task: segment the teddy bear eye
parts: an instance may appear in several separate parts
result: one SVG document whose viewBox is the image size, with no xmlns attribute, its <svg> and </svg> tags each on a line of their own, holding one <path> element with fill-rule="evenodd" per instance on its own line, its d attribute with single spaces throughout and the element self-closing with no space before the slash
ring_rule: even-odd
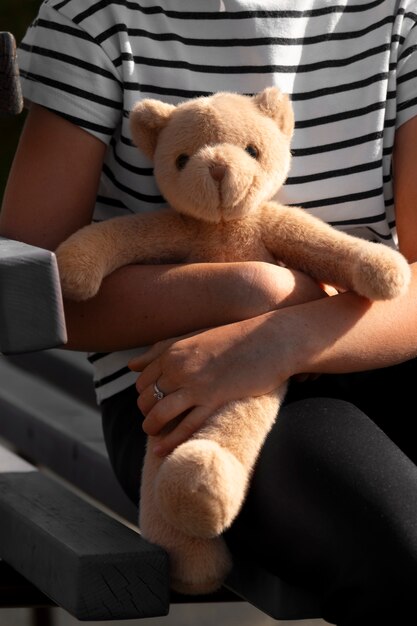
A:
<svg viewBox="0 0 417 626">
<path fill-rule="evenodd" d="M 252 158 L 257 159 L 259 156 L 259 150 L 254 146 L 250 144 L 247 146 L 246 146 L 245 150 Z"/>
<path fill-rule="evenodd" d="M 181 154 L 177 157 L 176 162 L 176 166 L 179 171 L 183 170 L 187 163 L 189 159 L 189 156 L 185 154 Z"/>
</svg>

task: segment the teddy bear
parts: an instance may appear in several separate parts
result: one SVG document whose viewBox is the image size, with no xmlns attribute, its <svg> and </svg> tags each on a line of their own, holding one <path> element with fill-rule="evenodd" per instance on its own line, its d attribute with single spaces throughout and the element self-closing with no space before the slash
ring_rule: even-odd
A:
<svg viewBox="0 0 417 626">
<path fill-rule="evenodd" d="M 370 300 L 395 298 L 406 291 L 410 276 L 409 265 L 400 253 L 382 244 L 367 241 L 337 230 L 301 208 L 283 205 L 272 200 L 287 178 L 290 165 L 294 116 L 290 98 L 275 87 L 270 87 L 252 96 L 223 92 L 174 105 L 151 99 L 140 100 L 129 114 L 133 142 L 153 163 L 155 177 L 168 206 L 156 212 L 114 218 L 82 228 L 59 246 L 56 252 L 64 296 L 77 300 L 93 298 L 105 276 L 125 264 L 259 261 L 276 263 L 305 272 L 318 282 L 353 291 Z M 287 388 L 286 383 L 267 395 L 244 398 L 228 403 L 216 411 L 194 435 L 165 458 L 158 457 L 152 450 L 160 437 L 149 437 L 141 481 L 139 528 L 144 538 L 165 548 L 170 556 L 171 588 L 186 594 L 209 593 L 220 587 L 232 566 L 232 559 L 222 535 L 239 513 L 263 442 L 276 419 Z"/>
</svg>

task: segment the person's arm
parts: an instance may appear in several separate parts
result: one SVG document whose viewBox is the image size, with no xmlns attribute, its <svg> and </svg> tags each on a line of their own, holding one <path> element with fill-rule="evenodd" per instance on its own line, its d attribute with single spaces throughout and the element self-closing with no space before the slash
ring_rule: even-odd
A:
<svg viewBox="0 0 417 626">
<path fill-rule="evenodd" d="M 269 392 L 294 375 L 302 373 L 343 373 L 385 367 L 417 356 L 417 179 L 414 170 L 417 154 L 417 119 L 413 118 L 397 131 L 395 154 L 395 188 L 396 212 L 400 249 L 412 265 L 412 279 L 408 292 L 398 299 L 371 303 L 353 293 L 346 293 L 269 312 L 255 318 L 213 329 L 170 345 L 161 343 L 131 362 L 132 369 L 144 372 L 138 377 L 139 406 L 147 416 L 143 427 L 148 434 L 155 435 L 172 419 L 188 410 L 188 414 L 160 445 L 159 454 L 167 454 L 199 427 L 212 412 L 226 401 Z M 157 402 L 153 394 L 155 381 L 166 396 Z"/>
<path fill-rule="evenodd" d="M 69 341 L 67 348 L 86 351 L 108 351 L 147 345 L 164 338 L 253 316 L 276 307 L 278 303 L 291 304 L 298 301 L 301 291 L 307 297 L 320 297 L 320 288 L 298 272 L 291 274 L 269 264 L 207 264 L 172 266 L 131 266 L 121 269 L 106 279 L 98 296 L 86 303 L 64 302 Z M 0 235 L 52 250 L 73 232 L 91 221 L 106 147 L 99 139 L 56 114 L 40 106 L 33 105 L 28 115 L 10 174 L 0 217 Z"/>
</svg>

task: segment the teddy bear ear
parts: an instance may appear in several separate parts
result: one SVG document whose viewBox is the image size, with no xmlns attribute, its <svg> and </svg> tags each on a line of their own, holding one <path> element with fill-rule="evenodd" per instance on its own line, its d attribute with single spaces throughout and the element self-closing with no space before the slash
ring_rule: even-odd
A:
<svg viewBox="0 0 417 626">
<path fill-rule="evenodd" d="M 289 96 L 283 93 L 276 87 L 268 87 L 254 96 L 254 100 L 259 109 L 266 115 L 276 121 L 281 131 L 287 136 L 291 138 L 294 128 L 294 115 L 293 110 Z"/>
<path fill-rule="evenodd" d="M 151 159 L 153 158 L 159 134 L 162 129 L 167 123 L 176 107 L 158 100 L 150 99 L 144 99 L 136 104 L 133 108 L 130 114 L 130 125 L 131 133 L 134 144 L 138 147 Z"/>
</svg>

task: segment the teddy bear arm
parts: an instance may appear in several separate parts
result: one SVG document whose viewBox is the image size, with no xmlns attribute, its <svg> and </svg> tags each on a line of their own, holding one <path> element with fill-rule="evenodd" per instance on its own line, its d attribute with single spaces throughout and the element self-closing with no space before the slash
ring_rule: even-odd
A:
<svg viewBox="0 0 417 626">
<path fill-rule="evenodd" d="M 158 263 L 181 260 L 188 252 L 187 241 L 191 240 L 186 224 L 177 213 L 169 211 L 153 214 L 142 214 L 115 218 L 86 226 L 75 233 L 60 245 L 56 252 L 64 296 L 76 300 L 85 300 L 94 296 L 98 291 L 104 277 L 123 266 L 135 263 Z"/>
<path fill-rule="evenodd" d="M 273 255 L 289 267 L 303 271 L 318 281 L 353 291 L 372 300 L 389 299 L 399 296 L 406 290 L 410 279 L 410 269 L 408 263 L 400 253 L 382 244 L 367 241 L 338 230 L 319 219 L 296 207 L 285 207 L 271 203 L 265 207 L 262 223 L 264 243 Z"/>
</svg>

